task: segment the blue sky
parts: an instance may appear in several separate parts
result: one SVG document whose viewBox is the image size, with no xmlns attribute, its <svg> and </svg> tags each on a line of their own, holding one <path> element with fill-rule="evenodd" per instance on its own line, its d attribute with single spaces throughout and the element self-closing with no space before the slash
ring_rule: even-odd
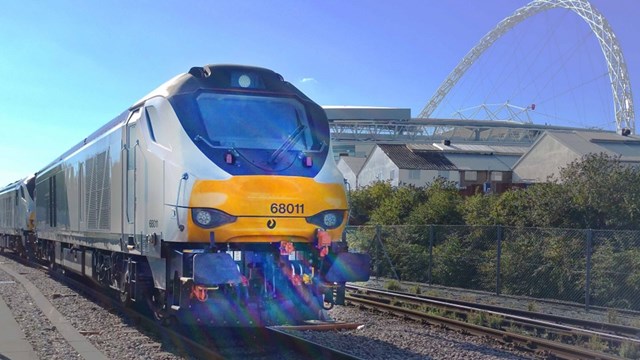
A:
<svg viewBox="0 0 640 360">
<path fill-rule="evenodd" d="M 277 71 L 321 105 L 356 105 L 408 107 L 416 117 L 432 94 L 465 54 L 500 21 L 528 2 L 516 0 L 484 0 L 314 1 L 150 1 L 83 1 L 79 0 L 39 1 L 0 1 L 0 132 L 0 184 L 5 184 L 38 170 L 160 84 L 193 66 L 220 63 L 234 63 L 261 66 Z M 640 85 L 640 43 L 637 39 L 640 2 L 633 0 L 592 0 L 593 5 L 608 19 L 623 49 L 632 85 Z M 512 44 L 527 44 L 541 38 L 549 22 L 564 22 L 564 18 L 540 17 L 537 21 L 520 24 L 519 38 L 510 40 Z M 601 87 L 573 97 L 576 104 L 610 103 L 610 90 Z M 596 63 L 605 61 L 596 50 L 593 56 L 573 55 Z M 489 92 L 485 85 L 467 85 L 477 93 Z M 572 39 L 553 41 L 569 49 Z M 529 95 L 516 105 L 537 101 Z M 507 51 L 491 56 L 512 59 Z M 583 67 L 569 64 L 564 69 L 579 71 Z M 601 91 L 600 100 L 591 100 L 590 95 Z M 591 83 L 588 75 L 577 83 Z M 560 26 L 556 33 L 571 33 Z M 491 67 L 498 62 L 487 55 Z M 584 117 L 598 112 L 586 109 Z M 640 91 L 634 91 L 637 105 Z M 458 106 L 470 106 L 474 100 Z"/>
</svg>

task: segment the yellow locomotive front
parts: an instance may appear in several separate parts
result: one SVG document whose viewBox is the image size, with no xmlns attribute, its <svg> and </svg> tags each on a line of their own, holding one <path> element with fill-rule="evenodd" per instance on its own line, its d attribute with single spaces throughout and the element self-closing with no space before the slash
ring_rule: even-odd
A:
<svg viewBox="0 0 640 360">
<path fill-rule="evenodd" d="M 344 302 L 344 282 L 368 280 L 369 274 L 369 255 L 350 253 L 341 238 L 349 215 L 342 177 L 337 169 L 330 150 L 329 125 L 324 111 L 279 75 L 267 69 L 236 66 L 209 66 L 190 70 L 191 76 L 168 98 L 184 130 L 195 146 L 211 163 L 207 177 L 195 179 L 190 187 L 184 231 L 187 242 L 167 242 L 168 268 L 167 304 L 162 304 L 163 311 L 189 322 L 197 322 L 219 326 L 247 326 L 290 323 L 326 318 L 325 309 Z"/>
<path fill-rule="evenodd" d="M 315 229 L 322 229 L 333 239 L 340 239 L 346 222 L 347 206 L 343 185 L 335 183 L 320 183 L 312 178 L 294 176 L 252 175 L 250 176 L 235 176 L 226 180 L 203 180 L 195 182 L 190 199 L 191 216 L 188 223 L 189 239 L 193 241 L 208 239 L 212 230 L 215 235 L 215 242 L 222 243 L 284 242 L 312 242 Z"/>
</svg>

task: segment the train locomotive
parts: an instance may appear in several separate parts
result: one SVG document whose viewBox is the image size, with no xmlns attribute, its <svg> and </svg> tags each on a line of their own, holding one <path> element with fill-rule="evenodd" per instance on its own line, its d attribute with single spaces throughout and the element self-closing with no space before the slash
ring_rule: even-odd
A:
<svg viewBox="0 0 640 360">
<path fill-rule="evenodd" d="M 336 304 L 344 304 L 345 282 L 369 280 L 369 255 L 350 252 L 343 235 L 349 212 L 342 178 L 332 157 L 328 122 L 323 109 L 275 72 L 262 68 L 232 65 L 209 65 L 193 68 L 160 86 L 27 180 L 0 193 L 8 195 L 7 210 L 25 190 L 25 205 L 14 211 L 23 213 L 19 233 L 3 228 L 0 247 L 27 248 L 24 253 L 90 279 L 116 293 L 122 303 L 144 305 L 159 321 L 203 324 L 215 326 L 259 326 L 300 323 L 312 320 L 328 320 L 326 310 Z"/>
<path fill-rule="evenodd" d="M 30 256 L 26 251 L 33 248 L 35 224 L 34 198 L 35 180 L 35 175 L 30 177 L 16 181 L 0 189 L 0 250 L 7 248 L 13 249 L 25 257 Z"/>
</svg>

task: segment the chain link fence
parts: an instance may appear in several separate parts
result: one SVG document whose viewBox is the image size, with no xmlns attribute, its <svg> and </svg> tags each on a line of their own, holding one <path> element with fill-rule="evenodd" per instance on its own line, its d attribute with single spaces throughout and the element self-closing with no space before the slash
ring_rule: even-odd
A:
<svg viewBox="0 0 640 360">
<path fill-rule="evenodd" d="M 493 226 L 459 226 L 431 225 L 421 226 L 401 225 L 397 226 L 360 226 L 347 228 L 347 240 L 351 249 L 369 253 L 372 258 L 372 276 L 376 277 L 492 292 L 498 295 L 515 295 L 582 303 L 586 306 L 602 306 L 623 309 L 640 310 L 640 231 L 621 231 L 572 229 L 524 228 Z"/>
</svg>

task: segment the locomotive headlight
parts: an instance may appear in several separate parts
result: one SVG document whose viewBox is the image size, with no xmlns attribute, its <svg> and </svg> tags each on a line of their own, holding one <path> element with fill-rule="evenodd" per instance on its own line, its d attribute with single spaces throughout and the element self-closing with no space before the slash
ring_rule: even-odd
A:
<svg viewBox="0 0 640 360">
<path fill-rule="evenodd" d="M 204 227 L 208 227 L 211 223 L 213 218 L 209 212 L 203 209 L 198 209 L 194 210 L 194 219 L 197 224 Z"/>
<path fill-rule="evenodd" d="M 238 81 L 240 87 L 246 88 L 250 86 L 251 84 L 251 79 L 248 75 L 244 74 L 243 74 L 239 76 Z"/>
<path fill-rule="evenodd" d="M 232 71 L 230 74 L 230 86 L 235 88 L 252 89 L 265 89 L 265 85 L 261 77 L 258 73 L 254 72 L 236 71 Z"/>
<path fill-rule="evenodd" d="M 338 227 L 342 224 L 344 217 L 344 211 L 340 210 L 332 210 L 328 211 L 325 211 L 317 214 L 308 218 L 307 217 L 307 222 L 321 227 L 325 229 L 334 229 Z"/>
<path fill-rule="evenodd" d="M 194 208 L 192 211 L 192 218 L 194 222 L 199 226 L 205 228 L 211 228 L 234 222 L 236 221 L 236 217 L 230 215 L 226 213 L 219 210 L 214 209 L 198 208 Z"/>
<path fill-rule="evenodd" d="M 323 224 L 324 224 L 326 228 L 331 228 L 335 227 L 338 223 L 338 219 L 335 213 L 331 212 L 323 214 Z"/>
</svg>

